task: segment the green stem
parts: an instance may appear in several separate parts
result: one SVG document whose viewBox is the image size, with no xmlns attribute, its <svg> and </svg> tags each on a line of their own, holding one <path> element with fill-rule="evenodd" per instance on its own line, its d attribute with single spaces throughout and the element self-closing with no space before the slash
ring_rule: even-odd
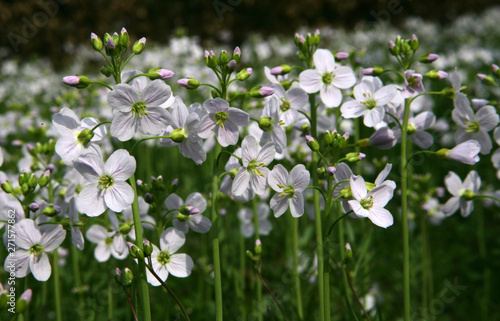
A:
<svg viewBox="0 0 500 321">
<path fill-rule="evenodd" d="M 80 255 L 79 251 L 76 247 L 72 246 L 71 249 L 72 262 L 73 268 L 73 272 L 75 280 L 75 286 L 77 290 L 78 300 L 79 300 L 78 309 L 83 309 L 84 307 L 84 298 L 83 293 L 81 276 L 80 269 Z"/>
<path fill-rule="evenodd" d="M 350 277 L 349 267 L 349 263 L 347 262 L 345 265 L 345 275 L 346 275 L 349 286 L 356 300 L 360 306 L 364 314 L 364 315 L 368 321 L 371 321 L 371 319 L 369 315 L 366 311 L 363 304 L 362 303 L 357 294 L 352 283 L 352 281 Z"/>
<path fill-rule="evenodd" d="M 325 321 L 325 306 L 324 283 L 324 264 L 323 247 L 322 224 L 322 218 L 320 206 L 319 191 L 314 188 L 313 196 L 313 200 L 315 216 L 316 242 L 317 244 L 318 268 L 318 280 L 319 302 L 320 320 Z M 311 107 L 311 133 L 313 137 L 317 137 L 317 110 L 315 106 L 315 94 L 309 94 L 309 100 Z M 313 183 L 315 187 L 319 186 L 319 181 L 316 170 L 318 162 L 318 154 L 314 152 L 312 154 L 312 161 L 311 168 Z"/>
<path fill-rule="evenodd" d="M 409 242 L 408 219 L 408 206 L 407 175 L 408 171 L 407 166 L 407 160 L 408 142 L 407 138 L 408 124 L 410 113 L 410 108 L 411 100 L 405 98 L 404 113 L 404 117 L 402 126 L 401 141 L 401 176 L 402 222 L 403 261 L 404 293 L 404 321 L 410 321 L 410 263 Z"/>
<path fill-rule="evenodd" d="M 257 240 L 260 238 L 259 227 L 259 221 L 257 203 L 258 205 L 258 199 L 256 195 L 252 201 L 253 216 L 255 235 L 255 240 Z M 261 282 L 257 282 L 256 287 L 257 305 L 260 309 L 261 306 L 262 298 L 262 284 Z M 263 320 L 263 313 L 259 313 L 258 316 L 258 320 L 261 321 Z"/>
<path fill-rule="evenodd" d="M 142 301 L 143 317 L 145 321 L 151 321 L 151 314 L 149 293 L 146 272 L 146 267 L 143 260 L 138 260 L 138 269 L 139 295 Z M 135 179 L 135 174 L 133 174 L 129 180 L 131 186 L 134 192 L 134 200 L 132 204 L 132 208 L 134 224 L 135 228 L 136 240 L 136 245 L 142 250 L 144 250 L 143 230 L 142 229 L 140 214 L 137 196 L 137 189 Z"/>
<path fill-rule="evenodd" d="M 57 321 L 61 321 L 63 320 L 62 315 L 61 294 L 60 282 L 59 259 L 59 255 L 56 249 L 53 253 L 53 265 L 54 283 L 55 299 L 56 319 Z"/>
<path fill-rule="evenodd" d="M 112 87 L 103 82 L 99 81 L 91 81 L 92 84 L 97 84 L 105 87 L 112 91 L 113 89 Z"/>
<path fill-rule="evenodd" d="M 223 321 L 222 289 L 221 282 L 220 250 L 219 245 L 219 222 L 217 210 L 217 196 L 219 192 L 219 188 L 217 170 L 217 160 L 222 148 L 219 143 L 217 143 L 213 152 L 213 165 L 211 173 L 212 178 L 211 203 L 211 218 L 212 224 L 211 233 L 213 253 L 214 278 L 216 313 L 216 321 Z"/>
<path fill-rule="evenodd" d="M 111 284 L 109 284 L 108 287 L 108 320 L 113 320 L 113 297 L 112 295 L 113 293 Z"/>
<path fill-rule="evenodd" d="M 292 221 L 293 235 L 292 241 L 293 251 L 294 271 L 295 289 L 296 299 L 296 303 L 299 320 L 303 320 L 304 318 L 302 300 L 302 295 L 301 287 L 299 269 L 299 262 L 298 253 L 299 249 L 298 245 L 299 231 L 298 224 L 299 218 L 289 217 Z"/>
</svg>

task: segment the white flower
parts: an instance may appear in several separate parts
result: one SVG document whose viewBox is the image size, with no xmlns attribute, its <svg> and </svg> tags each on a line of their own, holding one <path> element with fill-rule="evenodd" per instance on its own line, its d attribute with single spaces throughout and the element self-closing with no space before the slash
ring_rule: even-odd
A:
<svg viewBox="0 0 500 321">
<path fill-rule="evenodd" d="M 445 178 L 445 184 L 449 192 L 453 195 L 446 203 L 441 210 L 447 215 L 453 215 L 460 207 L 461 215 L 465 217 L 469 216 L 474 207 L 473 201 L 469 198 L 469 194 L 478 192 L 481 184 L 481 180 L 480 177 L 476 171 L 470 171 L 463 183 L 458 175 L 451 170 Z"/>
<path fill-rule="evenodd" d="M 356 118 L 364 115 L 364 124 L 368 127 L 373 127 L 384 120 L 385 112 L 385 107 L 395 96 L 397 92 L 397 87 L 393 85 L 390 85 L 382 87 L 382 83 L 379 78 L 369 77 L 363 77 L 362 82 L 355 86 L 353 92 L 355 99 L 345 102 L 341 107 L 342 116 L 345 118 Z"/>
<path fill-rule="evenodd" d="M 163 103 L 171 96 L 171 89 L 164 81 L 157 79 L 148 84 L 140 94 L 137 91 L 133 86 L 126 84 L 118 84 L 113 91 L 108 94 L 108 103 L 113 109 L 114 116 L 111 126 L 111 135 L 118 138 L 121 141 L 127 141 L 131 139 L 137 131 L 147 135 L 154 135 L 158 134 L 168 126 L 168 118 L 166 110 L 159 106 Z"/>
<path fill-rule="evenodd" d="M 16 277 L 22 278 L 26 276 L 31 272 L 38 281 L 44 281 L 48 280 L 51 274 L 51 267 L 47 253 L 57 249 L 64 240 L 67 232 L 59 225 L 45 226 L 39 229 L 36 227 L 34 221 L 29 219 L 24 219 L 14 225 L 14 229 L 16 233 L 16 244 L 17 248 L 14 254 L 9 254 L 5 262 L 5 270 L 9 272 L 13 265 L 15 268 Z"/>
<path fill-rule="evenodd" d="M 426 111 L 421 113 L 414 117 L 410 117 L 408 123 L 408 134 L 412 141 L 414 143 L 421 148 L 425 149 L 431 147 L 434 141 L 433 136 L 429 133 L 425 131 L 435 125 L 435 116 L 432 112 Z M 401 138 L 401 130 L 399 126 L 395 126 L 392 130 L 396 137 L 400 140 Z"/>
<path fill-rule="evenodd" d="M 261 148 L 257 142 L 256 138 L 248 134 L 242 141 L 242 166 L 238 171 L 233 181 L 232 188 L 232 194 L 235 196 L 240 196 L 244 194 L 249 186 L 257 195 L 261 195 L 265 192 L 266 186 L 266 178 L 269 170 L 266 166 L 274 160 L 275 150 L 274 143 L 269 143 Z"/>
<path fill-rule="evenodd" d="M 267 143 L 271 142 L 275 143 L 276 152 L 281 154 L 286 147 L 287 143 L 287 137 L 285 131 L 282 126 L 284 123 L 280 119 L 278 112 L 278 98 L 274 97 L 267 101 L 264 107 L 262 112 L 261 119 L 259 122 L 260 128 L 264 131 L 260 139 L 260 145 L 263 146 Z"/>
<path fill-rule="evenodd" d="M 302 192 L 307 188 L 310 180 L 310 175 L 303 164 L 296 165 L 289 173 L 281 164 L 277 164 L 269 174 L 268 181 L 271 188 L 277 192 L 271 199 L 270 205 L 274 212 L 275 217 L 280 217 L 289 207 L 293 217 L 299 217 L 303 215 L 304 211 L 304 200 Z"/>
<path fill-rule="evenodd" d="M 201 194 L 196 192 L 197 193 L 192 193 L 187 197 L 185 202 L 177 195 L 174 193 L 170 194 L 165 201 L 165 204 L 168 210 L 177 210 L 173 212 L 176 215 L 173 221 L 174 227 L 178 230 L 184 233 L 188 233 L 190 227 L 194 231 L 200 233 L 207 233 L 210 229 L 212 225 L 211 220 L 202 215 L 208 204 Z M 180 209 L 181 212 L 177 211 Z"/>
<path fill-rule="evenodd" d="M 198 136 L 199 120 L 199 116 L 196 112 L 189 113 L 188 109 L 179 97 L 176 97 L 174 104 L 170 107 L 171 113 L 167 112 L 170 124 L 162 135 L 163 136 L 171 136 L 171 138 L 161 138 L 160 143 L 165 146 L 170 147 L 177 145 L 181 154 L 185 157 L 193 159 L 198 166 L 206 160 L 206 153 L 202 147 L 203 140 Z"/>
<path fill-rule="evenodd" d="M 335 107 L 339 106 L 342 100 L 342 91 L 339 89 L 346 89 L 352 87 L 356 81 L 354 73 L 351 68 L 342 66 L 338 68 L 335 64 L 335 60 L 331 51 L 324 49 L 317 49 L 313 56 L 313 58 L 315 69 L 309 69 L 302 72 L 299 76 L 300 86 L 308 93 L 313 93 L 320 92 L 320 98 L 327 107 Z"/>
<path fill-rule="evenodd" d="M 108 208 L 116 212 L 121 212 L 133 202 L 134 194 L 132 188 L 124 181 L 134 174 L 136 167 L 136 161 L 126 150 L 121 149 L 114 152 L 108 159 L 105 165 L 102 158 L 94 154 L 85 154 L 79 157 L 74 163 L 75 168 L 90 183 L 84 187 L 77 197 L 77 204 L 79 211 L 90 216 L 98 216 Z"/>
<path fill-rule="evenodd" d="M 297 120 L 298 112 L 300 111 L 307 112 L 309 108 L 308 97 L 307 93 L 301 88 L 292 88 L 287 91 L 279 84 L 274 84 L 273 87 L 276 91 L 272 97 L 277 97 L 279 100 L 279 109 L 280 119 L 284 122 L 286 126 L 290 126 Z"/>
<path fill-rule="evenodd" d="M 488 154 L 492 148 L 492 144 L 488 132 L 494 129 L 497 125 L 499 121 L 499 117 L 494 107 L 490 106 L 485 106 L 481 108 L 474 114 L 469 101 L 465 95 L 457 92 L 456 100 L 454 102 L 455 107 L 452 112 L 452 120 L 460 126 L 455 135 L 456 143 L 461 143 L 471 139 L 477 140 L 481 145 L 481 154 Z"/>
<path fill-rule="evenodd" d="M 90 130 L 100 122 L 97 119 L 89 117 L 82 120 L 81 122 L 74 112 L 70 109 L 65 107 L 58 113 L 54 115 L 52 122 L 54 127 L 60 135 L 57 141 L 55 148 L 56 152 L 61 158 L 66 165 L 70 165 L 81 155 L 87 153 L 101 154 L 100 148 L 95 142 L 99 141 L 107 134 L 104 126 L 98 127 L 91 136 Z"/>
<path fill-rule="evenodd" d="M 254 213 L 252 209 L 248 208 L 241 208 L 238 212 L 238 217 L 241 222 L 241 232 L 244 237 L 247 238 L 251 237 L 255 231 L 254 217 Z M 260 203 L 257 207 L 259 232 L 260 235 L 269 235 L 270 231 L 272 230 L 272 226 L 268 219 L 270 213 L 270 209 L 268 205 L 264 203 Z"/>
<path fill-rule="evenodd" d="M 352 175 L 350 179 L 350 186 L 354 200 L 349 200 L 348 202 L 356 216 L 360 218 L 368 217 L 375 225 L 386 228 L 393 224 L 393 218 L 390 212 L 384 208 L 388 201 L 393 197 L 389 187 L 383 185 L 376 187 L 369 192 L 367 192 L 366 184 L 363 178 L 364 177 Z"/>
<path fill-rule="evenodd" d="M 478 154 L 481 150 L 481 146 L 479 142 L 475 140 L 468 140 L 459 144 L 450 150 L 446 149 L 443 149 L 444 152 L 443 157 L 446 159 L 454 160 L 455 161 L 466 164 L 473 165 L 478 162 L 480 158 L 479 158 Z"/>
<path fill-rule="evenodd" d="M 126 248 L 121 247 L 121 253 L 116 250 L 116 247 L 120 247 L 119 243 L 121 242 L 120 237 L 122 236 L 116 235 L 116 232 L 110 231 L 98 224 L 94 224 L 87 230 L 86 235 L 87 239 L 91 242 L 97 244 L 97 246 L 94 251 L 94 256 L 98 262 L 104 262 L 108 261 L 111 255 L 117 259 L 122 260 L 128 256 L 128 251 L 126 251 Z M 115 236 L 117 239 L 115 242 Z"/>
<path fill-rule="evenodd" d="M 221 146 L 226 147 L 237 143 L 238 139 L 239 126 L 247 126 L 249 123 L 249 115 L 245 112 L 239 109 L 232 107 L 230 107 L 228 102 L 220 98 L 208 99 L 203 103 L 203 107 L 207 110 L 208 114 L 203 117 L 200 122 L 198 135 L 202 138 L 208 138 L 214 132 L 217 140 Z"/>
<path fill-rule="evenodd" d="M 189 276 L 194 265 L 193 261 L 189 255 L 185 254 L 175 254 L 185 242 L 185 234 L 180 231 L 173 228 L 168 228 L 161 234 L 160 241 L 160 250 L 157 246 L 153 244 L 153 251 L 151 255 L 151 261 L 153 269 L 163 282 L 166 280 L 169 274 L 183 278 Z M 150 284 L 154 286 L 159 286 L 161 283 L 147 270 L 147 279 Z"/>
</svg>

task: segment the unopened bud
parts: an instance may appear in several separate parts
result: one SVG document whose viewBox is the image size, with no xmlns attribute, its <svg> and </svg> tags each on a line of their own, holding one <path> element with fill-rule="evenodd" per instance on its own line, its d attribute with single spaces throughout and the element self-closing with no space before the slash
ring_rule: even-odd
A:
<svg viewBox="0 0 500 321">
<path fill-rule="evenodd" d="M 335 54 L 335 58 L 340 61 L 349 58 L 349 53 L 345 52 L 338 52 Z"/>
<path fill-rule="evenodd" d="M 366 155 L 362 153 L 352 152 L 353 153 L 349 153 L 346 155 L 346 159 L 350 162 L 356 162 L 361 160 L 365 158 L 366 156 Z"/>
<path fill-rule="evenodd" d="M 51 176 L 50 170 L 46 170 L 39 178 L 38 180 L 38 184 L 42 187 L 46 186 L 49 183 L 50 179 L 50 174 Z"/>
<path fill-rule="evenodd" d="M 199 81 L 194 78 L 191 78 L 187 77 L 189 78 L 184 78 L 177 81 L 178 84 L 188 89 L 195 89 L 199 87 L 200 85 Z"/>
<path fill-rule="evenodd" d="M 426 54 L 428 55 L 424 55 L 419 58 L 418 61 L 422 63 L 431 63 L 437 60 L 440 57 L 436 54 Z"/>
<path fill-rule="evenodd" d="M 242 70 L 236 74 L 236 79 L 240 80 L 241 81 L 248 79 L 253 72 L 252 68 L 251 68 L 242 69 Z"/>
<path fill-rule="evenodd" d="M 282 65 L 272 68 L 270 72 L 271 72 L 272 75 L 283 75 L 288 73 L 291 71 L 291 67 L 289 65 L 283 64 L 285 65 Z"/>
<path fill-rule="evenodd" d="M 101 51 L 103 47 L 103 43 L 101 39 L 94 33 L 91 33 L 91 42 L 93 49 L 99 52 Z"/>
<path fill-rule="evenodd" d="M 144 240 L 143 245 L 144 250 L 144 254 L 147 258 L 148 257 L 152 254 L 153 250 L 153 247 L 150 241 L 148 240 Z"/>
<path fill-rule="evenodd" d="M 149 79 L 153 80 L 157 79 L 166 80 L 171 78 L 174 76 L 174 72 L 169 70 L 158 67 L 156 68 L 150 69 L 147 74 L 146 74 Z"/>
<path fill-rule="evenodd" d="M 144 37 L 135 42 L 132 48 L 133 53 L 136 55 L 138 55 L 142 53 L 145 47 L 146 42 L 146 38 Z"/>
<path fill-rule="evenodd" d="M 482 82 L 487 85 L 492 86 L 496 85 L 496 83 L 493 78 L 492 76 L 483 74 L 482 73 L 478 73 L 477 75 L 476 73 L 477 78 L 481 80 L 481 82 Z"/>
<path fill-rule="evenodd" d="M 238 46 L 234 49 L 233 54 L 231 58 L 235 60 L 237 64 L 238 63 L 239 63 L 241 59 L 241 51 L 239 47 Z"/>
<path fill-rule="evenodd" d="M 89 86 L 91 84 L 91 80 L 87 77 L 83 75 L 76 75 L 74 76 L 67 76 L 62 79 L 63 83 L 69 86 L 78 88 L 79 89 L 85 88 Z"/>
<path fill-rule="evenodd" d="M 320 147 L 318 141 L 313 137 L 309 135 L 307 135 L 305 136 L 307 143 L 311 150 L 315 152 L 319 151 Z"/>
<path fill-rule="evenodd" d="M 129 35 L 126 29 L 122 27 L 119 39 L 119 45 L 124 48 L 128 48 L 130 44 L 130 40 Z"/>
</svg>

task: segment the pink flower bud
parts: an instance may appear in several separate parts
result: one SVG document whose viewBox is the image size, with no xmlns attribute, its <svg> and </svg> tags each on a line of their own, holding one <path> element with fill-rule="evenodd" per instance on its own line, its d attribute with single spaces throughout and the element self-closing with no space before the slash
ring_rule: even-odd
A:
<svg viewBox="0 0 500 321">
<path fill-rule="evenodd" d="M 264 86 L 260 88 L 259 91 L 262 96 L 262 97 L 266 97 L 274 94 L 275 90 L 273 88 Z"/>
<path fill-rule="evenodd" d="M 373 74 L 374 68 L 372 67 L 364 69 L 363 70 L 363 75 L 370 76 L 374 75 Z"/>
<path fill-rule="evenodd" d="M 282 73 L 282 67 L 280 66 L 278 66 L 273 68 L 272 67 L 271 71 L 270 71 L 272 75 L 281 75 Z"/>
<path fill-rule="evenodd" d="M 174 76 L 174 72 L 169 70 L 164 69 L 160 69 L 156 71 L 160 74 L 161 79 L 164 80 L 172 78 Z"/>
<path fill-rule="evenodd" d="M 69 86 L 75 87 L 80 84 L 80 78 L 77 76 L 67 76 L 63 78 L 63 83 Z"/>
<path fill-rule="evenodd" d="M 349 53 L 345 52 L 338 52 L 335 56 L 336 59 L 339 60 L 344 60 L 348 58 L 349 58 Z"/>
</svg>

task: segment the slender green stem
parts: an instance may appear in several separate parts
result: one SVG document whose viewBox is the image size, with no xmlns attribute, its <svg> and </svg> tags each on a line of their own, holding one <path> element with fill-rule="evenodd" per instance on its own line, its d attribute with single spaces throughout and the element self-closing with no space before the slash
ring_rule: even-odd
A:
<svg viewBox="0 0 500 321">
<path fill-rule="evenodd" d="M 130 293 L 128 292 L 124 289 L 125 292 L 128 300 L 128 302 L 134 316 L 134 320 L 137 321 L 139 321 L 139 319 L 135 310 Z"/>
<path fill-rule="evenodd" d="M 429 265 L 427 253 L 427 244 L 428 240 L 427 233 L 427 214 L 424 212 L 420 212 L 419 214 L 421 218 L 421 249 L 422 271 L 422 308 L 421 306 L 422 311 L 428 311 L 429 293 L 429 286 L 428 282 L 429 280 L 429 276 L 428 272 L 430 267 Z"/>
<path fill-rule="evenodd" d="M 108 320 L 113 320 L 113 293 L 111 284 L 109 284 L 108 287 Z"/>
<path fill-rule="evenodd" d="M 112 87 L 103 82 L 99 81 L 91 81 L 92 84 L 97 84 L 105 87 L 112 91 L 113 89 Z"/>
<path fill-rule="evenodd" d="M 79 309 L 83 309 L 85 303 L 84 302 L 84 298 L 83 293 L 81 276 L 80 269 L 80 254 L 78 249 L 74 246 L 72 246 L 71 249 L 72 262 L 74 278 L 75 278 L 75 286 L 77 290 L 78 300 L 79 300 L 78 307 Z"/>
<path fill-rule="evenodd" d="M 155 139 L 170 138 L 171 138 L 170 134 L 169 136 L 156 136 L 148 137 L 138 140 L 133 146 L 130 151 L 131 152 L 133 152 L 139 143 L 149 140 Z"/>
<path fill-rule="evenodd" d="M 253 219 L 255 235 L 255 240 L 258 240 L 260 237 L 259 229 L 259 225 L 258 206 L 257 208 L 258 202 L 258 198 L 256 195 L 252 201 Z M 261 282 L 257 282 L 256 286 L 257 306 L 261 308 L 262 296 L 262 286 Z M 261 321 L 263 320 L 263 313 L 259 313 L 258 316 L 258 320 Z"/>
<path fill-rule="evenodd" d="M 93 132 L 99 127 L 105 124 L 109 124 L 107 123 L 111 124 L 113 122 L 109 121 L 105 121 L 101 122 L 94 126 L 90 131 Z"/>
<path fill-rule="evenodd" d="M 151 317 L 150 302 L 148 286 L 146 272 L 146 267 L 143 261 L 139 259 L 138 264 L 138 270 L 139 294 L 142 301 L 143 319 L 147 321 L 151 321 Z M 142 250 L 144 250 L 143 230 L 142 229 L 140 214 L 137 196 L 137 189 L 135 179 L 135 174 L 133 174 L 129 180 L 132 188 L 134 192 L 134 200 L 132 204 L 133 219 L 135 228 L 136 240 L 136 245 Z"/>
<path fill-rule="evenodd" d="M 150 263 L 145 265 L 146 267 L 150 272 L 161 284 L 169 293 L 174 299 L 178 305 L 187 321 L 190 321 L 190 319 L 185 308 L 180 300 L 172 289 L 161 279 L 153 269 L 150 257 L 148 258 L 149 262 Z M 141 262 L 145 263 L 144 261 Z"/>
<path fill-rule="evenodd" d="M 302 295 L 300 278 L 299 269 L 299 262 L 298 253 L 299 249 L 298 245 L 299 231 L 298 224 L 299 218 L 290 217 L 293 225 L 293 235 L 292 242 L 293 250 L 294 272 L 295 288 L 296 300 L 296 304 L 299 320 L 304 320 L 304 317 L 302 301 Z"/>
<path fill-rule="evenodd" d="M 221 278 L 220 254 L 219 241 L 219 222 L 217 210 L 217 196 L 219 192 L 219 188 L 217 170 L 217 160 L 222 148 L 219 143 L 217 143 L 213 152 L 213 165 L 211 173 L 212 179 L 211 202 L 211 217 L 212 225 L 211 232 L 213 252 L 214 277 L 216 314 L 216 321 L 223 321 L 222 291 Z"/>
<path fill-rule="evenodd" d="M 402 125 L 399 119 L 394 115 L 392 113 L 386 112 L 387 115 L 394 119 L 400 129 L 402 129 Z"/>
<path fill-rule="evenodd" d="M 418 151 L 411 154 L 410 157 L 408 157 L 406 165 L 407 167 L 409 163 L 410 164 L 411 159 L 415 156 L 419 154 L 436 154 L 436 152 L 425 150 L 420 150 L 422 151 Z"/>
<path fill-rule="evenodd" d="M 121 70 L 122 72 L 124 68 L 132 57 L 135 56 L 135 53 L 132 52 L 132 53 L 125 61 L 121 66 L 120 72 Z"/>
<path fill-rule="evenodd" d="M 408 140 L 407 138 L 408 124 L 410 113 L 410 108 L 411 100 L 405 98 L 404 113 L 404 117 L 402 126 L 401 141 L 401 177 L 402 221 L 403 255 L 404 299 L 404 321 L 410 321 L 410 263 L 409 242 L 408 219 L 408 198 L 407 183 L 408 175 L 407 162 Z"/>
<path fill-rule="evenodd" d="M 133 76 L 126 81 L 127 84 L 129 84 L 132 80 L 141 76 L 146 76 L 147 78 L 147 74 L 143 73 L 139 74 L 137 74 Z"/>
<path fill-rule="evenodd" d="M 263 278 L 263 277 L 260 270 L 260 264 L 261 262 L 259 261 L 258 265 L 255 266 L 255 269 L 257 273 L 262 284 L 266 289 L 271 296 L 274 302 L 275 302 L 283 316 L 286 321 L 289 321 L 283 308 L 279 301 L 272 290 L 269 287 Z M 259 315 L 262 315 L 262 313 L 259 313 Z"/>
<path fill-rule="evenodd" d="M 500 199 L 497 198 L 493 196 L 489 195 L 475 195 L 474 198 L 484 198 L 491 199 L 499 203 L 500 203 Z"/>
<path fill-rule="evenodd" d="M 371 321 L 371 319 L 369 315 L 366 311 L 354 288 L 352 281 L 350 277 L 349 268 L 349 264 L 348 261 L 345 265 L 345 270 L 348 283 L 351 290 L 353 294 L 361 308 L 364 314 L 364 315 L 368 321 Z"/>
<path fill-rule="evenodd" d="M 59 259 L 59 255 L 56 249 L 53 253 L 53 269 L 54 285 L 55 297 L 56 319 L 58 321 L 63 321 L 62 314 L 61 293 L 60 282 Z"/>
<path fill-rule="evenodd" d="M 313 199 L 315 218 L 316 239 L 318 262 L 318 280 L 319 302 L 320 320 L 325 321 L 325 307 L 324 284 L 324 265 L 325 265 L 323 253 L 322 219 L 320 206 L 319 191 L 314 188 Z M 309 100 L 311 107 L 311 133 L 313 137 L 317 137 L 317 110 L 315 106 L 315 94 L 309 94 Z M 311 166 L 312 172 L 313 186 L 318 187 L 319 185 L 319 181 L 316 170 L 318 162 L 318 154 L 314 152 L 312 154 L 312 162 Z"/>
<path fill-rule="evenodd" d="M 326 278 L 324 279 L 325 287 L 324 292 L 325 290 L 325 321 L 331 321 L 330 294 L 330 268 L 326 268 L 325 269 L 324 273 Z M 329 176 L 327 182 L 327 186 L 328 190 L 327 194 L 327 198 L 325 201 L 325 210 L 323 215 L 325 224 L 327 225 L 329 221 L 329 215 L 331 210 L 333 194 L 333 177 Z M 325 257 L 325 261 L 329 263 L 329 257 L 328 255 L 329 251 L 326 251 Z M 328 267 L 328 263 L 324 266 Z M 325 240 L 328 239 L 326 235 Z"/>
<path fill-rule="evenodd" d="M 239 262 L 240 266 L 239 273 L 239 289 L 238 293 L 239 293 L 240 302 L 241 316 L 242 320 L 246 320 L 246 315 L 247 315 L 246 311 L 245 300 L 244 301 L 245 295 L 245 277 L 246 265 L 245 244 L 245 240 L 243 235 L 239 232 Z"/>
</svg>

